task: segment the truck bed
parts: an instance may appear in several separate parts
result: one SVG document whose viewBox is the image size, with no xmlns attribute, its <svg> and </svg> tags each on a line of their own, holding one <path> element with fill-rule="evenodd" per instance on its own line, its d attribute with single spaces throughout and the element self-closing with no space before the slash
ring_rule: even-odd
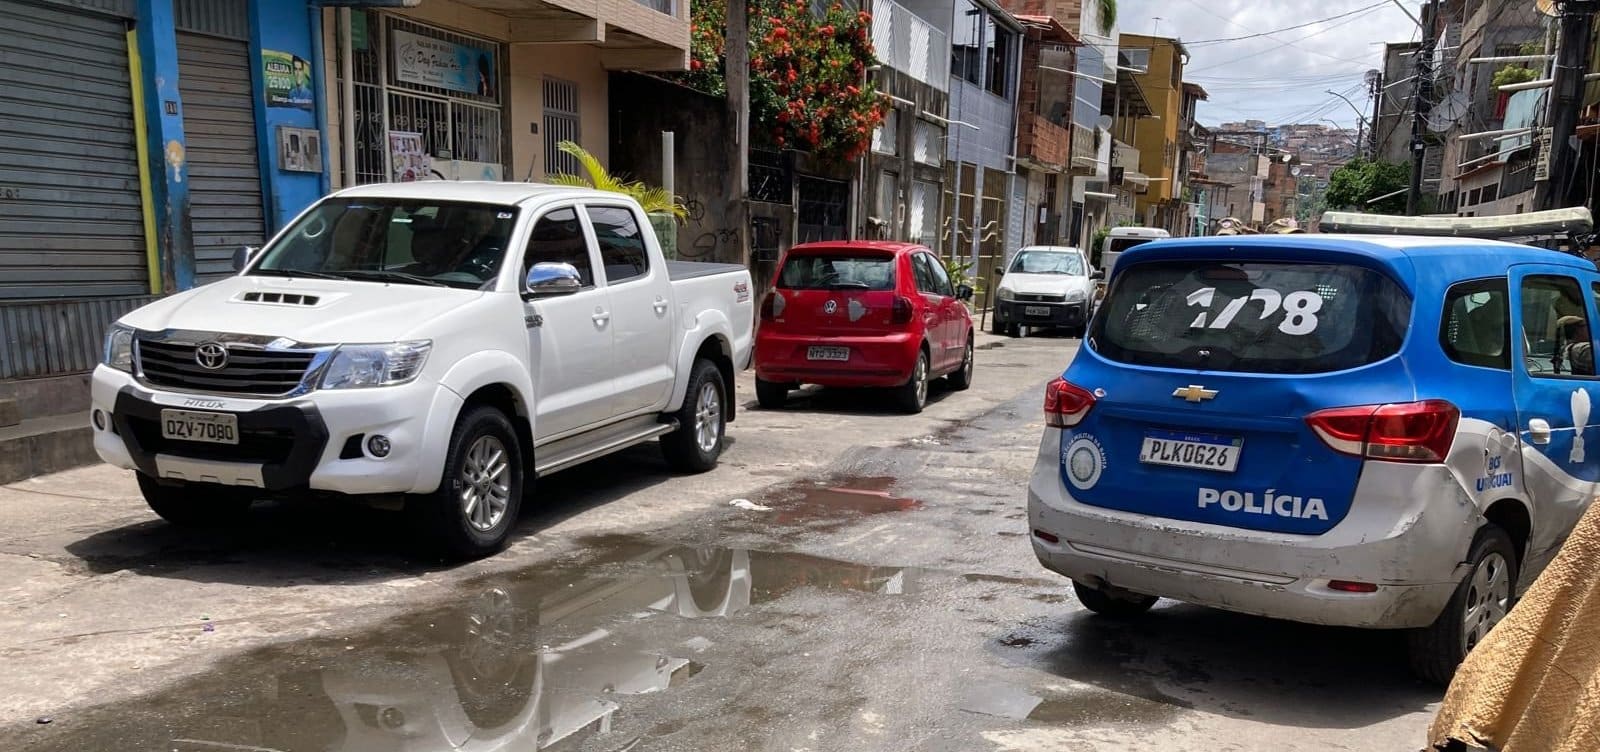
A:
<svg viewBox="0 0 1600 752">
<path fill-rule="evenodd" d="M 737 264 L 667 260 L 667 269 L 670 279 L 674 281 L 682 281 L 721 274 L 747 271 L 743 265 Z"/>
</svg>

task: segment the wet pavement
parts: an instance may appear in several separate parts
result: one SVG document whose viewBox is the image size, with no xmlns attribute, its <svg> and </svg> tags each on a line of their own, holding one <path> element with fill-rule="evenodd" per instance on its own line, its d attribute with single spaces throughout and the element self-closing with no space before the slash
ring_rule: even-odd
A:
<svg viewBox="0 0 1600 752">
<path fill-rule="evenodd" d="M 142 639 L 171 642 L 195 669 L 104 702 L 88 696 L 25 717 L 4 713 L 0 749 L 35 750 L 924 750 L 1417 750 L 1439 692 L 1410 680 L 1396 635 L 1287 624 L 1165 602 L 1139 621 L 1112 622 L 1084 613 L 1064 581 L 1036 566 L 1025 533 L 1022 490 L 1038 444 L 1043 377 L 1060 351 L 1027 339 L 1003 359 L 1023 380 L 979 410 L 947 415 L 910 436 L 893 436 L 867 396 L 804 394 L 785 412 L 751 411 L 732 429 L 744 450 L 763 445 L 785 450 L 762 457 L 729 453 L 750 471 L 789 467 L 788 478 L 749 492 L 696 487 L 693 514 L 652 514 L 681 480 L 647 482 L 617 477 L 655 461 L 641 451 L 554 478 L 546 490 L 582 496 L 582 490 L 617 482 L 630 488 L 627 500 L 547 509 L 530 522 L 533 532 L 494 564 L 448 569 L 409 557 L 370 510 L 269 509 L 251 530 L 195 540 L 149 520 L 87 533 L 67 546 L 86 575 L 165 583 L 199 580 L 254 592 L 265 587 L 313 617 L 238 617 L 222 602 L 217 613 L 153 619 Z M 73 651 L 75 640 L 19 641 L 0 645 L 0 668 L 20 665 L 37 651 Z M 367 591 L 403 583 L 416 595 L 361 602 Z M 800 425 L 827 432 L 794 445 L 778 438 Z M 240 633 L 253 637 L 246 649 L 214 649 Z M 344 534 L 330 516 L 362 523 L 363 534 Z M 277 628 L 286 639 L 254 639 Z"/>
</svg>

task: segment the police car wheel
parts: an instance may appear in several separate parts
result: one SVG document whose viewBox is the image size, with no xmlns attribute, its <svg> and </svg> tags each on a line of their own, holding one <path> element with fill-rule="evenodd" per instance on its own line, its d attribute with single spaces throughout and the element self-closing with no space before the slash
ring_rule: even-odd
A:
<svg viewBox="0 0 1600 752">
<path fill-rule="evenodd" d="M 1516 597 L 1515 589 L 1519 571 L 1516 548 L 1509 534 L 1497 526 L 1487 524 L 1478 533 L 1469 552 L 1470 569 L 1443 611 L 1432 626 L 1411 631 L 1408 635 L 1408 651 L 1412 670 L 1418 677 L 1441 686 L 1449 684 L 1462 660 L 1508 612 Z"/>
<path fill-rule="evenodd" d="M 1123 591 L 1110 591 L 1098 589 L 1073 581 L 1074 593 L 1080 602 L 1093 613 L 1110 618 L 1125 619 L 1141 615 L 1154 606 L 1159 598 Z"/>
</svg>

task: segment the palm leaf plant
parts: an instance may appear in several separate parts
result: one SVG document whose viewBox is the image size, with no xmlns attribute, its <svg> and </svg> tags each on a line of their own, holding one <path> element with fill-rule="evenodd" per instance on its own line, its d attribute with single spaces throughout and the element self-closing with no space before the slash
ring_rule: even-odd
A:
<svg viewBox="0 0 1600 752">
<path fill-rule="evenodd" d="M 687 209 L 672 196 L 665 188 L 650 186 L 640 181 L 632 181 L 623 176 L 610 173 L 596 157 L 572 141 L 562 141 L 556 146 L 560 151 L 573 157 L 580 165 L 583 175 L 560 174 L 550 175 L 547 179 L 549 183 L 557 185 L 589 188 L 626 195 L 636 200 L 648 214 L 668 214 L 679 220 L 687 218 Z"/>
</svg>

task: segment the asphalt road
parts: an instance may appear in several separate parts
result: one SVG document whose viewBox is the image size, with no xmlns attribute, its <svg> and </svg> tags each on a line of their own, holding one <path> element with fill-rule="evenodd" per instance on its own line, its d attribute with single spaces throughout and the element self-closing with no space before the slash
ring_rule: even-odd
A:
<svg viewBox="0 0 1600 752">
<path fill-rule="evenodd" d="M 781 411 L 758 410 L 749 387 L 721 468 L 693 478 L 670 475 L 652 446 L 640 448 L 545 480 L 511 550 L 483 562 L 453 568 L 415 557 L 393 512 L 305 502 L 259 508 L 247 530 L 200 535 L 171 529 L 145 509 L 128 474 L 98 466 L 0 488 L 0 749 L 11 750 L 991 750 L 1418 750 L 1440 693 L 1409 678 L 1397 636 L 1274 622 L 1165 602 L 1138 622 L 1110 622 L 1085 613 L 1064 581 L 1036 565 L 1026 536 L 1023 488 L 1037 451 L 1043 384 L 1069 361 L 1077 343 L 1061 338 L 985 339 L 972 391 L 937 391 L 923 416 L 896 416 L 872 393 L 811 392 Z"/>
</svg>

